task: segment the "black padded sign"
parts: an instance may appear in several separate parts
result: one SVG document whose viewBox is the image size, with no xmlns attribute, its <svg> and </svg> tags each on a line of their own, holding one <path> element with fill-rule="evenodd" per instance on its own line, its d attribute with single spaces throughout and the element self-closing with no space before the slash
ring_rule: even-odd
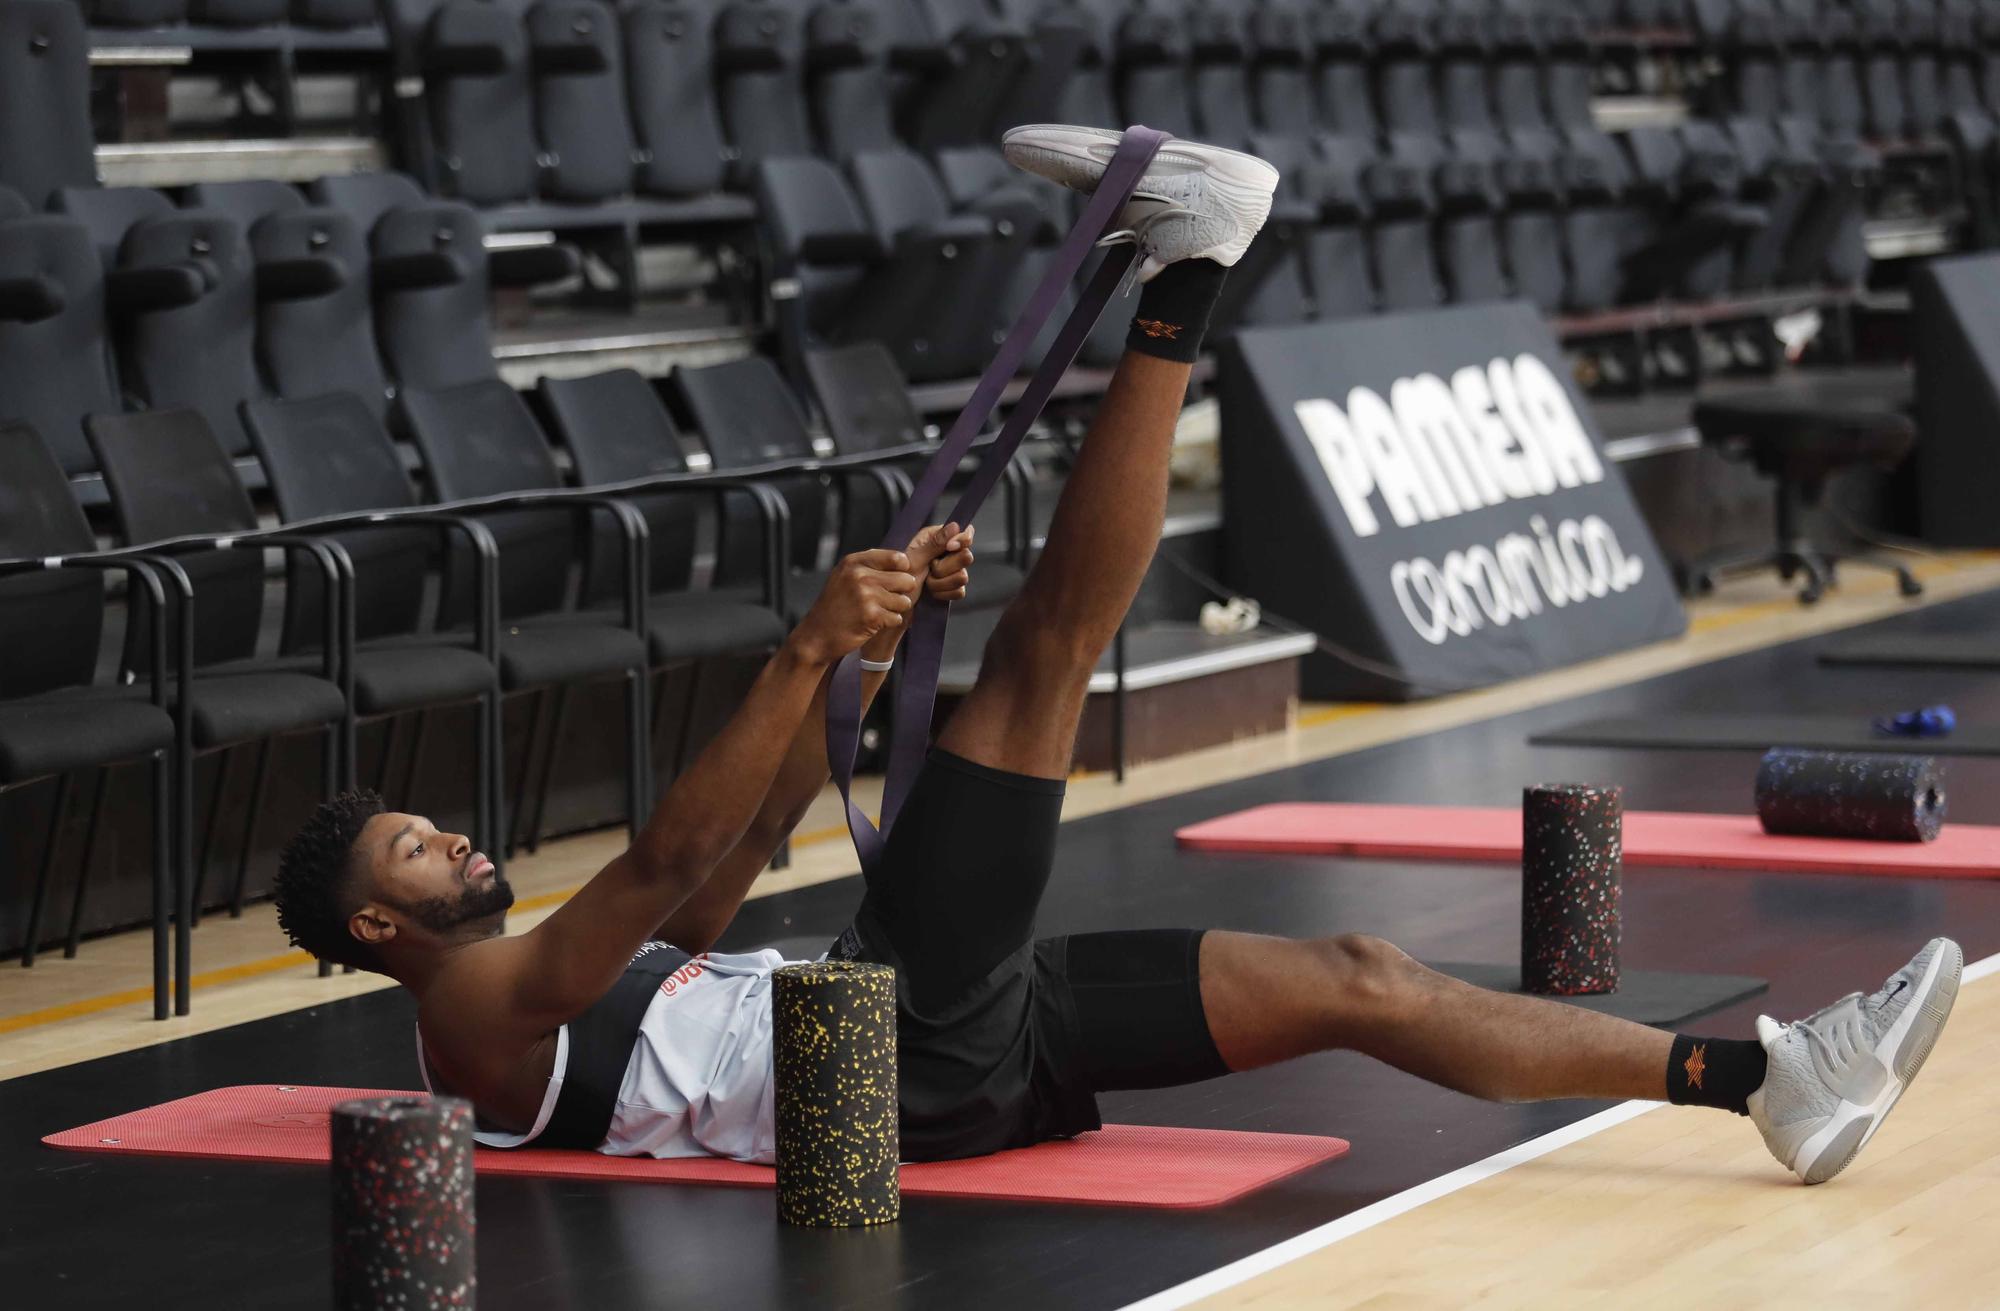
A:
<svg viewBox="0 0 2000 1311">
<path fill-rule="evenodd" d="M 1915 365 L 1916 411 L 1920 439 L 1916 457 L 1921 529 L 1926 540 L 1939 545 L 1974 547 L 2000 546 L 2000 517 L 1993 513 L 1994 498 L 2000 493 L 2000 441 L 1994 436 L 2000 423 L 2000 254 L 1986 253 L 1930 261 L 1913 272 L 1911 280 L 1912 351 Z"/>
<path fill-rule="evenodd" d="M 1604 456 L 1598 434 L 1545 323 L 1526 303 L 1504 303 L 1242 332 L 1223 347 L 1221 376 L 1226 562 L 1230 585 L 1404 678 L 1365 672 L 1323 653 L 1307 657 L 1302 690 L 1316 698 L 1403 697 L 1483 685 L 1677 635 L 1686 623 L 1672 580 L 1617 470 Z"/>
</svg>

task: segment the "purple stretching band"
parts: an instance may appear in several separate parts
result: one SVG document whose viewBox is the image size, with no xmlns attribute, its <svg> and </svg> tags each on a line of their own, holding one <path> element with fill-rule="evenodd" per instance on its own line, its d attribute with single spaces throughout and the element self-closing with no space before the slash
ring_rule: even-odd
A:
<svg viewBox="0 0 2000 1311">
<path fill-rule="evenodd" d="M 1127 129 L 1100 183 L 993 360 L 885 535 L 884 548 L 902 551 L 925 522 L 1025 358 L 1032 342 L 1062 302 L 1063 294 L 1132 195 L 1168 134 L 1136 125 Z M 858 653 L 848 654 L 837 666 L 828 691 L 826 734 L 830 770 L 845 804 L 848 826 L 864 868 L 872 868 L 918 773 L 927 747 L 950 607 L 925 593 L 919 596 L 904 643 L 879 830 L 852 799 L 851 788 L 861 729 L 861 673 Z M 949 515 L 947 521 L 968 524 L 995 485 L 1122 281 L 1135 252 L 1107 255 Z"/>
</svg>

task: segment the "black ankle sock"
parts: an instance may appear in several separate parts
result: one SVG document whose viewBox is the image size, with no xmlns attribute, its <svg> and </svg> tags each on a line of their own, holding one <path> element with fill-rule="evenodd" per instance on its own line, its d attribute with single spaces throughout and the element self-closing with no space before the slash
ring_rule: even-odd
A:
<svg viewBox="0 0 2000 1311">
<path fill-rule="evenodd" d="M 1211 313 L 1229 270 L 1209 259 L 1189 259 L 1170 264 L 1145 285 L 1127 342 L 1128 349 L 1174 361 L 1191 364 L 1200 353 Z"/>
<path fill-rule="evenodd" d="M 1675 1037 L 1666 1072 L 1669 1103 L 1712 1107 L 1748 1115 L 1747 1097 L 1764 1083 L 1768 1057 L 1759 1042 L 1748 1040 L 1702 1039 L 1683 1034 Z"/>
</svg>

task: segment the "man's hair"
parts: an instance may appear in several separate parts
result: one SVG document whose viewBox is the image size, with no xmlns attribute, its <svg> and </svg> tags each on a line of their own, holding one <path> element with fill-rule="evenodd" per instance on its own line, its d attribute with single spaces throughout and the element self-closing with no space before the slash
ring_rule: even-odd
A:
<svg viewBox="0 0 2000 1311">
<path fill-rule="evenodd" d="M 347 922 L 358 905 L 353 886 L 358 873 L 354 850 L 367 820 L 386 811 L 382 798 L 371 790 L 344 792 L 320 806 L 282 851 L 274 893 L 279 926 L 291 942 L 322 961 L 380 971 L 374 952 L 350 933 Z"/>
</svg>

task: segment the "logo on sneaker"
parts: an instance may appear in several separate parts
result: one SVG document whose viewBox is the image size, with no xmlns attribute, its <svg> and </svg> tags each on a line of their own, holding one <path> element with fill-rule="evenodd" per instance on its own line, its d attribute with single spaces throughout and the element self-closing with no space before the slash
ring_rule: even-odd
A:
<svg viewBox="0 0 2000 1311">
<path fill-rule="evenodd" d="M 1160 320 L 1137 319 L 1136 323 L 1148 337 L 1158 339 L 1178 339 L 1184 325 L 1171 324 Z"/>
<path fill-rule="evenodd" d="M 1705 1044 L 1695 1044 L 1684 1063 L 1684 1071 L 1689 1088 L 1700 1091 L 1703 1086 L 1702 1082 L 1705 1071 Z"/>
<path fill-rule="evenodd" d="M 1908 986 L 1908 980 L 1900 978 L 1895 981 L 1894 986 L 1889 991 L 1885 998 L 1885 1002 L 1894 1000 L 1899 993 Z"/>
</svg>

